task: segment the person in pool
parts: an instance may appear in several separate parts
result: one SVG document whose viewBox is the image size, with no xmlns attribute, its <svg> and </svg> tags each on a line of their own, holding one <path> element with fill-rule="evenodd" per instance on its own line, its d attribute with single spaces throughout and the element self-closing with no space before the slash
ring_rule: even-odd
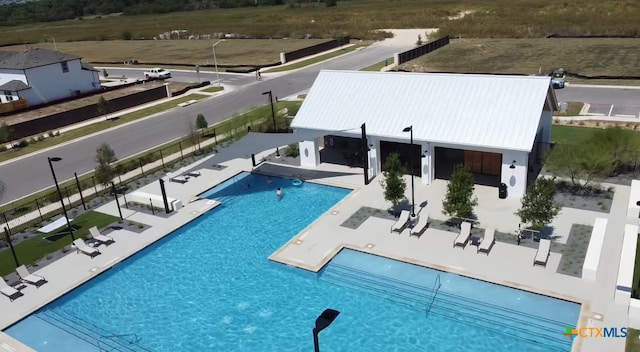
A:
<svg viewBox="0 0 640 352">
<path fill-rule="evenodd" d="M 282 188 L 280 187 L 278 187 L 276 191 L 276 196 L 279 198 L 277 199 L 281 198 L 281 197 L 283 193 Z"/>
<path fill-rule="evenodd" d="M 271 177 L 269 176 L 267 180 L 267 182 L 270 186 L 272 183 L 273 182 Z"/>
</svg>

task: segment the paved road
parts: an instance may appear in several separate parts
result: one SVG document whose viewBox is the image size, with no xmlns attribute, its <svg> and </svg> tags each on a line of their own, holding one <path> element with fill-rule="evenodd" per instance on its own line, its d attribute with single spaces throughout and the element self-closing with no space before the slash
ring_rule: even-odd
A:
<svg viewBox="0 0 640 352">
<path fill-rule="evenodd" d="M 375 63 L 389 57 L 393 54 L 413 47 L 413 42 L 402 46 L 393 46 L 383 43 L 377 43 L 371 46 L 332 60 L 286 74 L 263 75 L 263 81 L 257 82 L 252 74 L 248 74 L 246 81 L 236 82 L 230 91 L 218 97 L 210 99 L 182 108 L 177 108 L 152 118 L 136 122 L 126 127 L 106 132 L 51 149 L 51 150 L 0 165 L 0 176 L 7 189 L 1 203 L 6 203 L 50 186 L 53 184 L 46 156 L 58 156 L 64 159 L 54 164 L 59 182 L 72 178 L 74 172 L 81 174 L 93 170 L 95 151 L 98 145 L 105 142 L 111 145 L 119 160 L 170 140 L 183 136 L 187 133 L 187 121 L 194 120 L 197 114 L 202 113 L 211 124 L 224 120 L 235 114 L 267 103 L 267 98 L 260 93 L 271 89 L 274 96 L 284 97 L 295 94 L 310 88 L 320 69 L 358 69 Z M 238 75 L 224 75 L 225 83 Z M 113 70 L 110 75 L 117 74 Z"/>
<path fill-rule="evenodd" d="M 583 102 L 591 105 L 587 114 L 593 116 L 602 116 L 606 118 L 608 116 L 617 117 L 640 118 L 640 89 L 632 88 L 613 88 L 593 86 L 587 87 L 574 87 L 568 86 L 567 88 L 555 90 L 559 102 Z"/>
</svg>

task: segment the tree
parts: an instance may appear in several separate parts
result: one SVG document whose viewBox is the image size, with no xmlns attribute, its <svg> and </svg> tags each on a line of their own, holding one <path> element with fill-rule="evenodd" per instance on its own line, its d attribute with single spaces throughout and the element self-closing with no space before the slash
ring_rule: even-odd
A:
<svg viewBox="0 0 640 352">
<path fill-rule="evenodd" d="M 554 199 L 556 192 L 555 184 L 552 179 L 544 178 L 539 178 L 529 187 L 528 191 L 522 199 L 522 207 L 516 213 L 520 218 L 522 223 L 531 223 L 533 228 L 539 231 L 552 221 L 555 216 L 560 212 L 561 206 L 555 203 Z"/>
<path fill-rule="evenodd" d="M 203 114 L 198 114 L 196 118 L 196 127 L 199 129 L 203 129 L 208 127 L 208 124 Z"/>
<path fill-rule="evenodd" d="M 7 123 L 2 123 L 0 126 L 0 143 L 3 143 L 8 142 L 12 139 L 13 135 L 13 129 L 6 124 Z"/>
<path fill-rule="evenodd" d="M 123 31 L 121 34 L 121 39 L 124 40 L 131 40 L 133 36 L 130 31 Z"/>
<path fill-rule="evenodd" d="M 394 209 L 397 207 L 401 200 L 405 198 L 404 194 L 406 190 L 406 183 L 402 176 L 404 173 L 404 168 L 400 162 L 399 153 L 394 152 L 388 155 L 385 161 L 383 174 L 385 177 L 380 183 L 384 190 L 384 199 L 391 202 Z"/>
<path fill-rule="evenodd" d="M 337 5 L 337 0 L 326 0 L 325 2 L 325 6 L 328 7 L 336 7 Z"/>
<path fill-rule="evenodd" d="M 613 164 L 613 173 L 617 173 L 624 172 L 626 168 L 634 163 L 637 156 L 637 152 L 640 148 L 640 136 L 636 131 L 624 129 L 617 127 L 602 129 L 596 129 L 589 140 L 589 144 L 594 144 L 605 150 Z"/>
<path fill-rule="evenodd" d="M 2 198 L 5 192 L 6 188 L 4 184 L 0 178 L 0 200 L 2 200 Z"/>
<path fill-rule="evenodd" d="M 97 148 L 95 162 L 96 160 L 97 165 L 95 169 L 95 175 L 96 179 L 99 183 L 105 187 L 109 187 L 112 181 L 115 176 L 115 172 L 110 164 L 118 160 L 116 159 L 115 153 L 108 143 L 103 143 Z"/>
<path fill-rule="evenodd" d="M 109 102 L 102 96 L 101 95 L 97 104 L 97 110 L 98 114 L 103 115 L 110 113 L 111 110 Z"/>
<path fill-rule="evenodd" d="M 195 154 L 198 149 L 200 149 L 200 136 L 197 131 L 196 124 L 194 124 L 192 120 L 187 120 L 186 124 L 187 134 L 187 139 L 190 144 L 194 147 L 194 152 Z"/>
<path fill-rule="evenodd" d="M 442 213 L 449 216 L 462 219 L 467 218 L 473 213 L 473 208 L 477 205 L 478 201 L 474 194 L 474 181 L 473 176 L 469 169 L 463 164 L 459 164 L 454 167 L 454 170 L 448 185 L 445 199 L 443 202 L 443 209 Z"/>
<path fill-rule="evenodd" d="M 545 167 L 554 175 L 570 178 L 572 185 L 573 193 L 579 193 L 589 188 L 590 184 L 606 177 L 611 174 L 614 169 L 614 164 L 610 156 L 610 151 L 600 143 L 595 143 L 590 140 L 583 140 L 574 145 L 556 145 L 547 156 L 545 162 Z"/>
</svg>

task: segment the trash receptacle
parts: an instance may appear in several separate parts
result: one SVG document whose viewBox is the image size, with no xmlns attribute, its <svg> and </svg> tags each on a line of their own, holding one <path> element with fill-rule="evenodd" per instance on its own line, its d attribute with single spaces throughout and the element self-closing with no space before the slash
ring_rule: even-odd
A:
<svg viewBox="0 0 640 352">
<path fill-rule="evenodd" d="M 507 186 L 505 183 L 501 183 L 499 187 L 499 198 L 502 199 L 506 199 L 507 197 Z"/>
</svg>

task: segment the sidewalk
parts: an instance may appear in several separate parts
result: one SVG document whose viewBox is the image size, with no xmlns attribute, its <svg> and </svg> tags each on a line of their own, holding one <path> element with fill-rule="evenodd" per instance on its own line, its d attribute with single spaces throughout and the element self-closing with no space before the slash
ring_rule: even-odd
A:
<svg viewBox="0 0 640 352">
<path fill-rule="evenodd" d="M 40 210 L 35 210 L 31 212 L 9 220 L 7 224 L 11 229 L 34 220 L 41 219 L 40 213 L 45 214 L 57 214 L 46 216 L 52 218 L 62 213 L 61 203 L 58 201 L 40 207 Z M 165 156 L 162 159 L 143 165 L 143 170 L 150 170 L 161 167 L 164 159 L 164 164 L 169 164 L 182 158 L 182 154 L 179 152 Z M 119 183 L 120 179 L 125 184 L 143 174 L 139 166 L 133 170 L 114 178 L 114 183 Z M 73 203 L 81 201 L 80 193 L 75 193 L 67 197 L 63 197 L 66 201 L 64 206 L 68 208 Z M 96 194 L 95 189 L 91 187 L 82 191 L 82 196 L 86 198 Z M 211 138 L 200 143 L 201 149 L 215 144 L 215 139 Z M 98 193 L 102 192 L 106 189 L 101 185 L 97 185 Z M 224 134 L 217 137 L 221 140 L 225 138 Z M 136 155 L 144 154 L 147 151 L 143 151 Z M 166 174 L 171 176 L 171 173 Z"/>
<path fill-rule="evenodd" d="M 78 123 L 66 126 L 56 130 L 61 134 L 70 131 L 110 119 L 116 118 L 157 105 L 169 102 L 193 94 L 207 95 L 211 97 L 215 97 L 228 92 L 226 86 L 222 91 L 211 93 L 201 91 L 210 87 L 209 86 L 191 90 L 183 95 L 164 98 L 151 102 L 130 108 L 111 113 L 91 119 L 86 120 Z M 73 140 L 57 144 L 47 148 L 41 149 L 37 151 L 1 162 L 0 166 L 2 166 L 24 158 L 39 154 L 77 141 L 86 138 L 115 129 L 124 127 L 130 124 L 139 122 L 167 112 L 168 110 L 159 112 L 122 124 L 118 125 L 102 130 L 93 133 Z"/>
</svg>

